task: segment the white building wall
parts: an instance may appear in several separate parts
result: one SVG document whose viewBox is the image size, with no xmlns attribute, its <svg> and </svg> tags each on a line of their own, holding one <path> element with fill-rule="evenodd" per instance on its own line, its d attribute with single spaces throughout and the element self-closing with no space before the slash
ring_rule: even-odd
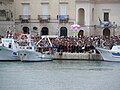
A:
<svg viewBox="0 0 120 90">
<path fill-rule="evenodd" d="M 91 25 L 92 23 L 92 8 L 94 8 L 94 4 L 88 3 L 77 3 L 76 6 L 76 22 L 78 22 L 78 11 L 81 7 L 82 8 L 85 10 L 85 25 Z"/>
<path fill-rule="evenodd" d="M 111 22 L 116 22 L 117 25 L 120 26 L 120 10 L 119 12 L 120 8 L 120 3 L 97 3 L 96 6 L 96 16 L 95 21 L 97 22 L 95 22 L 98 26 L 99 24 L 98 16 L 99 17 L 100 17 L 102 21 L 103 19 L 103 10 L 106 10 L 104 9 L 109 10 L 110 10 L 110 12 L 109 16 L 110 14 L 109 18 Z"/>
<path fill-rule="evenodd" d="M 92 35 L 102 34 L 102 30 L 105 28 L 101 28 L 100 29 L 98 17 L 100 17 L 102 21 L 103 19 L 103 10 L 109 10 L 110 12 L 110 17 L 109 17 L 111 22 L 113 23 L 114 21 L 117 25 L 116 32 L 116 35 L 120 33 L 117 33 L 118 32 L 120 32 L 120 11 L 119 13 L 120 7 L 120 2 L 116 3 L 110 2 L 112 3 L 107 2 L 101 3 L 96 2 L 96 3 L 88 1 L 82 0 L 77 0 L 77 3 L 76 0 L 14 0 L 14 6 L 13 8 L 13 4 L 9 6 L 11 8 L 12 6 L 12 10 L 15 11 L 14 16 L 15 14 L 16 30 L 17 31 L 21 32 L 23 27 L 26 26 L 28 26 L 32 32 L 34 26 L 38 27 L 38 32 L 39 34 L 43 26 L 44 27 L 48 27 L 49 31 L 49 34 L 53 34 L 57 33 L 62 26 L 67 28 L 68 30 L 68 35 L 71 35 L 70 25 L 73 24 L 74 20 L 77 24 L 78 20 L 78 12 L 79 8 L 83 8 L 85 11 L 85 26 L 82 26 L 81 29 L 83 29 L 85 34 L 83 35 Z M 67 5 L 67 7 L 66 14 L 69 15 L 69 19 L 70 19 L 68 23 L 64 24 L 59 24 L 59 21 L 57 20 L 57 16 L 59 13 L 59 9 L 60 3 L 66 3 Z M 42 15 L 42 11 L 41 6 L 42 3 L 46 3 L 49 4 L 48 7 L 49 8 L 48 13 L 49 13 L 51 18 L 50 19 L 50 23 L 43 24 L 39 22 L 38 17 L 38 15 Z M 30 22 L 28 23 L 21 23 L 21 21 L 19 19 L 19 15 L 22 15 L 23 13 L 23 8 L 22 4 L 24 3 L 29 3 L 30 7 L 29 8 L 29 13 L 31 16 Z M 92 21 L 92 8 L 94 8 L 94 21 Z M 99 26 L 96 30 L 98 30 L 99 31 L 95 31 L 93 25 L 95 25 Z M 113 32 L 113 28 L 110 28 L 111 32 L 112 32 Z M 6 7 L 5 5 L 4 9 Z M 112 36 L 113 33 L 111 33 Z"/>
<path fill-rule="evenodd" d="M 5 10 L 5 14 L 6 12 L 7 16 L 6 15 L 2 16 L 0 16 L 0 35 L 5 36 L 7 31 L 8 31 L 8 30 L 13 32 L 14 34 L 14 0 L 9 0 L 11 1 L 7 0 L 0 0 L 1 4 L 0 2 L 0 10 Z M 9 13 L 9 14 L 8 15 L 8 13 Z"/>
<path fill-rule="evenodd" d="M 81 26 L 81 29 L 84 30 L 84 35 L 87 36 L 88 35 L 89 36 L 93 33 L 90 33 L 94 30 L 90 28 L 92 27 L 91 26 L 95 23 L 92 21 L 92 8 L 94 8 L 94 4 L 92 3 L 85 3 L 81 2 L 83 3 L 80 2 L 78 3 L 76 3 L 76 22 L 78 22 L 78 10 L 81 8 L 83 8 L 85 12 L 84 11 L 85 16 L 84 21 L 85 19 L 84 23 L 85 22 L 84 26 Z"/>
<path fill-rule="evenodd" d="M 16 0 L 15 3 L 15 8 L 16 8 L 15 12 L 16 26 L 17 30 L 21 30 L 18 32 L 22 31 L 20 32 L 24 31 L 21 29 L 25 26 L 27 26 L 31 29 L 29 30 L 32 31 L 34 26 L 35 26 L 39 29 L 37 30 L 40 35 L 41 30 L 43 27 L 47 27 L 49 30 L 49 34 L 57 34 L 55 33 L 59 32 L 58 35 L 60 32 L 59 28 L 60 29 L 61 27 L 65 27 L 67 28 L 68 36 L 71 34 L 70 25 L 73 24 L 74 20 L 75 22 L 75 0 L 70 0 L 72 1 L 66 0 L 34 0 L 36 1 L 32 0 Z M 21 5 L 24 3 L 29 3 L 30 7 L 29 5 L 29 12 L 31 16 L 31 18 L 29 22 L 27 23 L 21 23 L 21 21 L 19 19 L 19 15 L 22 15 L 22 10 L 23 6 Z M 50 22 L 48 23 L 40 23 L 38 19 L 38 15 L 42 15 L 42 4 L 48 4 L 48 12 L 50 16 Z M 61 14 L 60 13 L 60 5 L 61 3 L 66 4 L 66 15 L 69 15 L 69 19 L 68 23 L 59 23 L 59 20 L 57 20 L 57 15 Z"/>
</svg>

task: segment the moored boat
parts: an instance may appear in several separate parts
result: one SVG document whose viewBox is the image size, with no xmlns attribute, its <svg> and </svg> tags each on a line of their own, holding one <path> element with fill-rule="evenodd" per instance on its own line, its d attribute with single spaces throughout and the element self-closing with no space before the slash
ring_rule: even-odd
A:
<svg viewBox="0 0 120 90">
<path fill-rule="evenodd" d="M 16 40 L 12 38 L 1 38 L 0 51 L 0 61 L 5 61 L 8 60 L 6 61 L 12 60 L 10 61 L 16 60 L 20 60 L 17 53 L 18 49 L 18 44 Z"/>
<path fill-rule="evenodd" d="M 113 44 L 112 49 L 108 49 L 97 47 L 96 48 L 100 53 L 103 59 L 103 60 L 108 61 L 120 61 L 120 45 L 114 45 Z"/>
<path fill-rule="evenodd" d="M 31 48 L 35 48 L 33 47 L 26 48 L 28 47 L 25 48 L 18 51 L 18 56 L 19 56 L 21 61 L 45 61 L 52 60 L 53 57 L 52 56 L 50 53 L 47 53 L 36 51 L 36 49 L 29 49 Z"/>
<path fill-rule="evenodd" d="M 51 53 L 52 46 L 51 43 L 50 44 L 51 46 L 47 46 L 43 47 L 45 46 L 40 46 L 39 44 L 43 39 L 43 38 L 38 41 L 37 45 L 33 44 L 32 43 L 30 38 L 27 34 L 28 41 L 27 39 L 28 43 L 28 44 L 24 46 L 20 46 L 21 49 L 19 49 L 18 54 L 19 57 L 21 61 L 45 61 L 52 60 L 53 59 L 53 55 Z M 50 39 L 48 38 L 47 39 L 49 43 L 50 41 Z"/>
</svg>

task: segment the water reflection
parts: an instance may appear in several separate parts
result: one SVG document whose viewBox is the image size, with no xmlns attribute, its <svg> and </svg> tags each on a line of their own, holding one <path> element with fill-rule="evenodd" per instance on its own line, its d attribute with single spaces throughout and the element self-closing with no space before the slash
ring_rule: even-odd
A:
<svg viewBox="0 0 120 90">
<path fill-rule="evenodd" d="M 119 80 L 120 74 L 120 63 L 118 62 L 113 62 L 95 61 L 75 61 L 71 60 L 69 61 L 61 60 L 57 60 L 59 61 L 41 62 L 0 62 L 0 90 L 119 90 L 120 86 L 120 78 Z"/>
<path fill-rule="evenodd" d="M 115 68 L 113 67 L 117 67 L 115 66 L 120 64 L 115 62 L 111 62 L 97 61 L 68 61 L 62 60 L 60 61 L 56 61 L 54 62 L 57 66 L 56 65 L 57 69 L 67 69 L 72 70 L 72 69 L 76 70 L 74 69 L 79 70 L 95 70 L 99 71 L 104 70 L 112 70 Z"/>
</svg>

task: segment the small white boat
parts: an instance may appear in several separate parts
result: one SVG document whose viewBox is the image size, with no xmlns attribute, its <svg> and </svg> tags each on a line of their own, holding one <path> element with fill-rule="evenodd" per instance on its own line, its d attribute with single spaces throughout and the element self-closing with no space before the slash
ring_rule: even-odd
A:
<svg viewBox="0 0 120 90">
<path fill-rule="evenodd" d="M 25 47 L 25 48 L 18 51 L 18 56 L 19 56 L 21 61 L 45 61 L 52 60 L 52 54 L 48 53 L 37 52 L 36 49 L 31 49 L 35 47 Z"/>
<path fill-rule="evenodd" d="M 120 45 L 115 45 L 111 48 L 113 49 L 108 50 L 110 49 L 99 48 L 101 47 L 96 47 L 96 48 L 100 53 L 103 59 L 103 60 L 108 61 L 120 61 Z"/>
<path fill-rule="evenodd" d="M 30 41 L 30 37 L 31 36 L 27 35 L 28 39 L 28 42 L 29 44 L 25 46 L 20 46 L 20 48 L 18 52 L 18 56 L 19 56 L 21 61 L 45 61 L 52 60 L 53 59 L 53 55 L 51 53 L 50 48 L 53 48 L 51 47 L 44 47 L 38 46 L 38 45 L 42 40 L 43 38 L 37 43 L 37 45 L 36 45 L 32 44 L 31 39 Z M 51 41 L 49 40 L 48 40 L 49 42 Z"/>
<path fill-rule="evenodd" d="M 5 60 L 10 61 L 11 60 L 12 61 L 16 60 L 20 60 L 17 53 L 18 48 L 18 44 L 16 40 L 12 38 L 1 38 L 0 51 L 0 61 L 7 61 Z"/>
</svg>

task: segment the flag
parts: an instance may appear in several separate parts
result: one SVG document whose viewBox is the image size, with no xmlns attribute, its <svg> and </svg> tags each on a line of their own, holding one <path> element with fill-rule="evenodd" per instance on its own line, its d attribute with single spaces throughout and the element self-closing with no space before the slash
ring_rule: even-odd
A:
<svg viewBox="0 0 120 90">
<path fill-rule="evenodd" d="M 99 16 L 99 21 L 101 26 L 102 24 L 102 22 Z"/>
<path fill-rule="evenodd" d="M 103 23 L 99 17 L 100 26 L 102 27 L 109 26 L 110 22 L 108 21 L 104 21 Z"/>
</svg>

